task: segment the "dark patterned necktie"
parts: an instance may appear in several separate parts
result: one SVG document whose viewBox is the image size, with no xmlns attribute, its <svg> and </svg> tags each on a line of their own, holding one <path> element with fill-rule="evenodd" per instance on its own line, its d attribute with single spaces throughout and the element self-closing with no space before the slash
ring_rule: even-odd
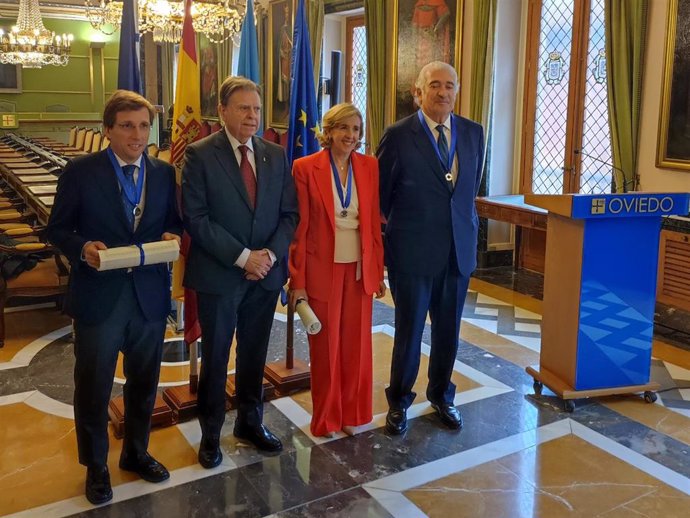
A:
<svg viewBox="0 0 690 518">
<path fill-rule="evenodd" d="M 254 208 L 256 203 L 256 198 L 257 184 L 254 172 L 248 158 L 247 153 L 249 148 L 245 145 L 240 145 L 238 148 L 241 153 L 240 172 L 248 194 L 250 202 L 252 208 Z"/>
<path fill-rule="evenodd" d="M 125 212 L 131 230 L 133 230 L 135 217 L 134 214 L 134 206 L 127 197 L 125 186 L 122 186 L 121 195 L 124 206 Z M 136 188 L 133 176 L 137 166 L 129 164 L 122 167 L 127 188 L 131 192 L 136 192 Z"/>
<path fill-rule="evenodd" d="M 438 138 L 437 142 L 440 156 L 444 170 L 448 169 L 449 156 L 449 152 L 448 143 L 445 135 L 444 126 L 442 125 L 437 125 L 436 128 L 438 132 Z M 444 172 L 449 172 L 448 170 Z"/>
</svg>

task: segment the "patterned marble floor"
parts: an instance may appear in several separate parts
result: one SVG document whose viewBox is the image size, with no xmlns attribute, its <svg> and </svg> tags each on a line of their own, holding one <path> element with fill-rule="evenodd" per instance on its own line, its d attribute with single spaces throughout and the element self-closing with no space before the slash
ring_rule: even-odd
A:
<svg viewBox="0 0 690 518">
<path fill-rule="evenodd" d="M 406 436 L 392 437 L 382 432 L 386 406 L 383 393 L 387 380 L 393 336 L 393 310 L 390 296 L 374 305 L 374 421 L 352 437 L 341 434 L 330 440 L 310 436 L 311 396 L 306 392 L 266 403 L 265 423 L 284 441 L 285 451 L 278 455 L 263 455 L 231 436 L 235 411 L 228 412 L 222 438 L 224 464 L 213 470 L 203 470 L 195 461 L 201 432 L 195 420 L 152 432 L 150 451 L 171 469 L 171 480 L 157 486 L 116 468 L 122 442 L 111 437 L 110 467 L 115 496 L 112 503 L 95 509 L 83 496 L 84 469 L 77 464 L 71 396 L 73 356 L 69 321 L 50 308 L 7 313 L 8 340 L 0 355 L 0 516 L 60 517 L 64 516 L 107 517 L 335 516 L 550 517 L 686 516 L 690 503 L 690 352 L 656 341 L 652 375 L 666 390 L 652 406 L 633 395 L 576 401 L 576 412 L 565 414 L 559 401 L 546 390 L 541 398 L 533 395 L 531 379 L 523 368 L 538 363 L 541 303 L 538 299 L 489 282 L 474 279 L 466 304 L 454 377 L 458 389 L 454 400 L 464 415 L 465 427 L 457 433 L 441 427 L 422 396 L 410 410 L 411 424 Z M 172 332 L 165 347 L 160 387 L 184 383 L 188 373 L 186 352 Z M 282 359 L 286 333 L 284 311 L 277 307 L 270 352 L 271 360 Z M 296 325 L 297 356 L 307 357 L 306 334 Z M 427 345 L 417 391 L 424 394 Z M 113 395 L 121 393 L 122 372 L 118 370 Z M 423 340 L 429 344 L 429 329 Z"/>
</svg>

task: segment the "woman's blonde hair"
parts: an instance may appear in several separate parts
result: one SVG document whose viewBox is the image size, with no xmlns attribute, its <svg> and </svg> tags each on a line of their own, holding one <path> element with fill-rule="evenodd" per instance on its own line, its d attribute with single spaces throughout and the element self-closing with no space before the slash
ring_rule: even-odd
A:
<svg viewBox="0 0 690 518">
<path fill-rule="evenodd" d="M 347 102 L 338 104 L 332 107 L 324 114 L 322 122 L 322 132 L 317 135 L 320 145 L 325 148 L 330 148 L 332 142 L 332 138 L 329 133 L 336 125 L 353 116 L 359 117 L 360 123 L 359 139 L 355 146 L 355 150 L 359 148 L 362 142 L 363 136 L 363 117 L 360 111 L 352 104 Z"/>
</svg>

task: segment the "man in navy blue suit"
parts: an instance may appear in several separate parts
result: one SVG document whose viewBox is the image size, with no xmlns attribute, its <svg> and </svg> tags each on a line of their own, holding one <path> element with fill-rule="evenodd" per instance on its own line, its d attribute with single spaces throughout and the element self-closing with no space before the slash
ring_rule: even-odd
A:
<svg viewBox="0 0 690 518">
<path fill-rule="evenodd" d="M 202 435 L 198 456 L 199 463 L 209 470 L 222 462 L 220 436 L 225 416 L 225 389 L 230 348 L 236 330 L 237 347 L 236 358 L 237 414 L 233 434 L 264 451 L 274 452 L 282 450 L 282 442 L 263 425 L 263 374 L 271 329 L 279 292 L 286 280 L 286 271 L 280 263 L 286 255 L 299 219 L 295 186 L 283 148 L 255 136 L 260 121 L 261 107 L 260 88 L 245 77 L 230 76 L 220 86 L 219 115 L 224 124 L 223 129 L 187 147 L 182 185 L 184 224 L 191 237 L 191 246 L 185 272 L 184 285 L 197 291 L 199 320 L 202 333 L 202 361 L 198 392 L 198 412 Z"/>
<path fill-rule="evenodd" d="M 421 69 L 415 85 L 415 98 L 420 110 L 386 129 L 377 152 L 379 161 L 381 210 L 386 222 L 384 247 L 391 291 L 395 304 L 395 333 L 390 384 L 386 391 L 389 407 L 385 430 L 398 436 L 407 430 L 407 410 L 416 396 L 412 389 L 419 370 L 422 337 L 427 313 L 431 320 L 431 348 L 426 396 L 443 424 L 452 430 L 462 427 L 462 415 L 454 405 L 455 385 L 450 381 L 457 352 L 462 311 L 471 273 L 475 270 L 478 221 L 474 201 L 479 188 L 483 168 L 484 148 L 483 130 L 480 125 L 452 113 L 459 87 L 456 71 L 448 64 L 436 61 L 426 65 Z"/>
<path fill-rule="evenodd" d="M 113 498 L 107 464 L 108 446 L 108 406 L 119 351 L 124 354 L 124 372 L 127 379 L 124 387 L 125 431 L 119 468 L 135 472 L 149 482 L 160 482 L 169 478 L 167 469 L 147 453 L 151 416 L 155 402 L 166 321 L 170 306 L 170 280 L 167 263 L 99 272 L 99 250 L 162 240 L 178 240 L 182 230 L 176 202 L 174 170 L 170 165 L 144 154 L 155 112 L 153 107 L 145 98 L 133 92 L 120 90 L 113 94 L 104 109 L 103 125 L 110 144 L 109 149 L 73 159 L 66 167 L 60 178 L 56 197 L 48 225 L 48 237 L 69 259 L 71 268 L 66 310 L 74 320 L 75 380 L 74 411 L 80 464 L 87 466 L 85 495 L 92 504 L 101 504 Z"/>
</svg>

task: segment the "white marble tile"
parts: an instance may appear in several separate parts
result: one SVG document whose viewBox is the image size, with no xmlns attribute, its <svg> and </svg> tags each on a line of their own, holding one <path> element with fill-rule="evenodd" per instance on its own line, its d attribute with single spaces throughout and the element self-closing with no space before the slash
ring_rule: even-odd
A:
<svg viewBox="0 0 690 518">
<path fill-rule="evenodd" d="M 498 309 L 494 308 L 490 308 L 480 307 L 476 306 L 473 312 L 477 315 L 490 316 L 497 317 L 498 315 Z"/>
<path fill-rule="evenodd" d="M 475 326 L 495 334 L 497 334 L 497 330 L 498 324 L 496 320 L 489 320 L 469 318 L 463 318 L 462 321 L 469 323 Z"/>
<path fill-rule="evenodd" d="M 74 410 L 72 405 L 69 405 L 51 398 L 38 391 L 36 391 L 24 401 L 25 404 L 42 412 L 60 417 L 71 420 L 74 420 Z"/>
<path fill-rule="evenodd" d="M 23 402 L 24 401 L 35 393 L 37 391 L 28 391 L 26 392 L 18 393 L 2 396 L 0 396 L 0 406 L 6 405 L 10 405 Z"/>
<path fill-rule="evenodd" d="M 535 352 L 540 352 L 541 346 L 541 337 L 527 337 L 515 335 L 505 334 L 501 334 L 500 336 L 512 341 Z"/>
<path fill-rule="evenodd" d="M 538 323 L 535 324 L 529 323 L 516 322 L 514 326 L 516 331 L 524 332 L 541 333 L 541 325 Z"/>
</svg>

